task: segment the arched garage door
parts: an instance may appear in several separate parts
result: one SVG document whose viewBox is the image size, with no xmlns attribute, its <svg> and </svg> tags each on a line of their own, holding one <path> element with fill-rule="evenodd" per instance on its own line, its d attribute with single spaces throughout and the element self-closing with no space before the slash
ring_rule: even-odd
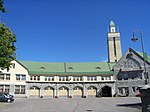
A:
<svg viewBox="0 0 150 112">
<path fill-rule="evenodd" d="M 44 97 L 53 97 L 54 95 L 54 88 L 47 86 L 49 87 L 44 88 Z"/>
<path fill-rule="evenodd" d="M 82 97 L 83 95 L 83 89 L 81 87 L 77 86 L 78 87 L 74 87 L 73 90 L 73 97 Z"/>
<path fill-rule="evenodd" d="M 30 86 L 29 95 L 31 97 L 39 97 L 40 95 L 40 88 L 39 88 L 35 86 L 31 87 Z"/>
<path fill-rule="evenodd" d="M 96 87 L 91 86 L 89 87 L 88 88 L 88 97 L 95 97 L 97 92 L 97 91 Z"/>
<path fill-rule="evenodd" d="M 59 97 L 68 97 L 68 88 L 63 86 L 64 87 L 60 87 L 59 90 Z"/>
</svg>

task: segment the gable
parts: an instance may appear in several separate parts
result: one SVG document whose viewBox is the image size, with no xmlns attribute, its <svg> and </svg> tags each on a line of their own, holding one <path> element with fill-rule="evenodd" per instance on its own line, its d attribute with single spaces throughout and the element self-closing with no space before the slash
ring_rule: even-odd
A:
<svg viewBox="0 0 150 112">
<path fill-rule="evenodd" d="M 119 69 L 124 70 L 126 71 L 127 70 L 142 70 L 142 68 L 144 65 L 144 58 L 135 51 L 133 49 L 129 48 L 127 51 L 122 57 L 116 64 L 114 67 L 114 70 L 121 70 Z M 145 62 L 146 66 L 150 66 L 149 62 L 147 61 Z"/>
</svg>

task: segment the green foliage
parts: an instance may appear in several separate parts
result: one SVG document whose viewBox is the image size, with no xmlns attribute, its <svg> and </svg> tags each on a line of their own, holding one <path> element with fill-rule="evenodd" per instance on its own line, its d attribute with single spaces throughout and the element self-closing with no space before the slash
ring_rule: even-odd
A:
<svg viewBox="0 0 150 112">
<path fill-rule="evenodd" d="M 5 26 L 4 24 L 0 24 L 0 67 L 1 69 L 5 69 L 6 67 L 8 70 L 11 64 L 11 61 L 16 59 L 15 53 L 16 51 L 16 46 L 15 48 L 14 44 L 16 41 L 16 35 L 11 31 L 9 27 L 5 27 Z"/>
<path fill-rule="evenodd" d="M 16 35 L 11 31 L 9 27 L 7 27 L 2 23 L 0 23 L 0 67 L 1 69 L 5 69 L 6 67 L 7 71 L 11 65 L 11 61 L 16 59 L 16 54 L 15 56 L 16 50 L 16 46 L 15 48 L 14 44 L 16 41 Z M 6 12 L 6 11 L 3 5 L 3 0 L 0 0 L 0 11 L 4 12 L 2 13 Z"/>
<path fill-rule="evenodd" d="M 3 0 L 0 0 L 0 9 L 3 13 L 6 12 L 6 11 L 3 5 Z"/>
</svg>

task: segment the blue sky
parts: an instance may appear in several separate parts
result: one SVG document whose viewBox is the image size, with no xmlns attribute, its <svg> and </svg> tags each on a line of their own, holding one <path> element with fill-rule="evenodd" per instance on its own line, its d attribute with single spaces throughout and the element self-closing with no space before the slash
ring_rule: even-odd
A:
<svg viewBox="0 0 150 112">
<path fill-rule="evenodd" d="M 16 46 L 17 48 L 17 60 L 37 61 L 58 62 L 99 62 L 108 60 L 107 49 L 107 34 L 110 20 L 113 20 L 118 28 L 121 34 L 121 40 L 123 54 L 130 47 L 138 51 L 141 51 L 141 47 L 140 38 L 139 32 L 136 32 L 136 35 L 139 39 L 139 41 L 135 43 L 131 42 L 132 34 L 133 30 L 141 30 L 143 34 L 145 51 L 150 55 L 150 49 L 149 45 L 150 41 L 149 39 L 150 33 L 150 0 L 4 0 L 4 6 L 6 7 L 7 13 L 5 14 L 0 13 L 1 20 L 8 26 L 10 26 L 11 30 L 16 34 L 17 40 Z"/>
</svg>

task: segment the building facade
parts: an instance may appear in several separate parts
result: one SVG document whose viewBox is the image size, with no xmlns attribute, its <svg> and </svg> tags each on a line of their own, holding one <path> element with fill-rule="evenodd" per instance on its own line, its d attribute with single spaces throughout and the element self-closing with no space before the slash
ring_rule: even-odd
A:
<svg viewBox="0 0 150 112">
<path fill-rule="evenodd" d="M 73 63 L 69 62 L 69 63 L 40 62 L 20 61 L 12 61 L 12 65 L 9 70 L 0 70 L 0 92 L 6 92 L 11 94 L 17 97 L 52 97 L 50 98 L 67 97 L 71 98 L 74 97 L 81 97 L 85 98 L 90 97 L 102 97 L 125 96 L 134 96 L 138 93 L 140 88 L 144 86 L 146 78 L 149 83 L 150 63 L 150 56 L 145 57 L 146 73 L 144 71 L 144 61 L 143 54 L 139 52 L 132 50 L 134 49 L 129 48 L 123 56 L 122 55 L 120 37 L 120 33 L 116 31 L 116 27 L 113 21 L 110 21 L 110 28 L 108 34 L 108 62 L 83 62 L 77 63 L 79 62 Z"/>
<path fill-rule="evenodd" d="M 116 85 L 117 89 L 116 91 L 118 95 L 125 96 L 134 96 L 138 94 L 140 88 L 144 86 L 146 81 L 148 81 L 148 85 L 149 84 L 150 62 L 150 58 L 148 55 L 147 58 L 145 60 L 146 73 L 145 74 L 144 67 L 144 61 L 143 54 L 139 52 L 134 51 L 133 49 L 129 48 L 125 54 L 122 57 L 115 65 L 113 68 L 115 77 L 116 77 Z"/>
<path fill-rule="evenodd" d="M 17 97 L 56 97 L 54 98 L 63 97 L 99 97 L 111 97 L 114 93 L 115 95 L 115 82 L 114 78 L 113 73 L 110 69 L 110 65 L 106 62 L 101 62 L 69 63 L 47 63 L 39 62 L 17 61 L 12 61 L 13 64 L 12 69 L 11 67 L 9 71 L 2 70 L 0 76 L 0 91 L 4 92 L 8 92 L 13 95 Z"/>
</svg>

